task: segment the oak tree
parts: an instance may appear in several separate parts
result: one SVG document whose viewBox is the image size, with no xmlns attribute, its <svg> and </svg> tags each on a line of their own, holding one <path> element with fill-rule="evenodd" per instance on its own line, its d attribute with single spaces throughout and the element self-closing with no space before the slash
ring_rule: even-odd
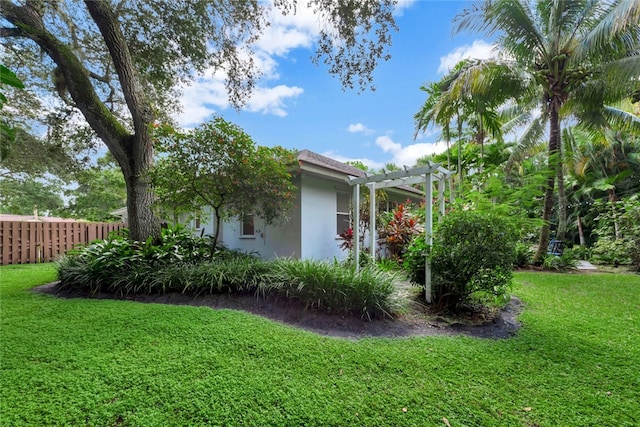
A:
<svg viewBox="0 0 640 427">
<path fill-rule="evenodd" d="M 269 9 L 273 7 L 285 14 L 294 14 L 302 2 L 294 0 L 275 0 L 271 3 L 254 0 L 197 0 L 178 2 L 171 0 L 74 0 L 58 1 L 32 0 L 16 1 L 0 0 L 0 33 L 7 55 L 25 71 L 25 85 L 31 87 L 37 79 L 42 87 L 45 70 L 49 72 L 48 86 L 54 89 L 66 107 L 80 112 L 92 130 L 104 143 L 119 165 L 126 183 L 130 237 L 136 241 L 159 236 L 160 225 L 151 208 L 154 198 L 147 172 L 154 160 L 152 125 L 157 118 L 174 110 L 177 86 L 208 70 L 225 74 L 227 90 L 231 104 L 239 108 L 247 99 L 260 75 L 254 59 L 254 43 L 268 24 Z M 373 69 L 379 61 L 388 58 L 386 48 L 390 43 L 390 35 L 396 28 L 393 16 L 395 0 L 364 0 L 345 2 L 311 0 L 305 3 L 317 17 L 321 27 L 314 61 L 327 63 L 330 73 L 338 77 L 345 88 L 369 88 Z"/>
</svg>

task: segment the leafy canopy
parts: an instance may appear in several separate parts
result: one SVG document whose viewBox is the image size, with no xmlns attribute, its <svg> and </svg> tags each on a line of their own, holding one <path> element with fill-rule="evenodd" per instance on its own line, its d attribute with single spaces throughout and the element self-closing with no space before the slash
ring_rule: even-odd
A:
<svg viewBox="0 0 640 427">
<path fill-rule="evenodd" d="M 223 219 L 248 213 L 252 213 L 264 219 L 267 224 L 285 218 L 285 213 L 291 208 L 295 190 L 289 170 L 295 159 L 294 153 L 281 147 L 268 147 L 256 146 L 253 140 L 240 127 L 225 120 L 221 117 L 215 117 L 212 121 L 204 123 L 192 131 L 182 133 L 167 126 L 156 128 L 157 146 L 163 155 L 156 164 L 152 173 L 159 208 L 166 213 L 187 213 L 198 212 L 205 206 L 212 206 L 217 217 Z"/>
</svg>

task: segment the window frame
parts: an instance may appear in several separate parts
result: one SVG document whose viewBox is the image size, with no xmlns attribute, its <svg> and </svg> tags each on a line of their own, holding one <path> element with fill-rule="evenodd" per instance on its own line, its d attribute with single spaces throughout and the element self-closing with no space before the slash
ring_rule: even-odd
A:
<svg viewBox="0 0 640 427">
<path fill-rule="evenodd" d="M 256 234 L 255 219 L 255 213 L 246 213 L 241 215 L 239 220 L 240 228 L 240 239 L 255 239 Z M 249 224 L 248 218 L 251 218 L 250 225 L 252 232 L 251 234 L 247 234 L 245 228 L 246 225 Z"/>
<path fill-rule="evenodd" d="M 336 236 L 340 236 L 343 232 L 351 227 L 351 196 L 347 193 L 338 191 L 336 194 Z M 347 203 L 347 211 L 340 211 L 340 198 L 344 196 Z M 344 223 L 345 216 L 346 218 L 347 227 L 345 229 L 339 230 L 339 224 Z"/>
</svg>

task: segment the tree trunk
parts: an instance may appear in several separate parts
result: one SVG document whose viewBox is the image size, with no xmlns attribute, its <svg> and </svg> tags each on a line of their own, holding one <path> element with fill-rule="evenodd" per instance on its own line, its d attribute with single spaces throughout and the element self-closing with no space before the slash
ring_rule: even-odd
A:
<svg viewBox="0 0 640 427">
<path fill-rule="evenodd" d="M 143 90 L 136 77 L 131 56 L 115 15 L 111 10 L 108 2 L 87 1 L 86 5 L 93 19 L 100 29 L 118 75 L 123 94 L 132 117 L 134 132 L 133 134 L 112 114 L 96 93 L 89 76 L 89 72 L 70 48 L 46 29 L 41 17 L 32 3 L 28 2 L 23 6 L 17 6 L 9 2 L 3 2 L 2 16 L 17 27 L 13 36 L 31 39 L 51 58 L 61 72 L 72 99 L 91 127 L 102 140 L 117 161 L 123 173 L 127 189 L 127 206 L 129 222 L 129 237 L 134 240 L 144 241 L 149 237 L 160 238 L 160 223 L 152 211 L 153 194 L 146 173 L 153 160 L 153 149 L 150 125 L 153 121 L 152 110 L 145 99 Z"/>
<path fill-rule="evenodd" d="M 558 142 L 558 155 L 557 174 L 558 196 L 558 225 L 556 238 L 562 241 L 566 241 L 567 221 L 567 202 L 564 181 L 564 173 L 562 157 L 562 145 L 561 140 Z M 559 138 L 561 139 L 561 135 L 559 132 Z"/>
<path fill-rule="evenodd" d="M 610 204 L 614 228 L 614 234 L 615 240 L 619 240 L 623 237 L 620 231 L 619 223 L 617 217 L 617 213 L 615 205 L 617 198 L 615 193 L 615 189 L 608 189 L 608 200 Z"/>
<path fill-rule="evenodd" d="M 220 208 L 218 207 L 214 207 L 215 221 L 215 230 L 213 240 L 213 244 L 214 250 L 216 249 L 218 242 L 220 231 L 221 223 Z"/>
<path fill-rule="evenodd" d="M 586 239 L 584 235 L 584 233 L 581 216 L 579 214 L 577 218 L 577 223 L 579 235 L 579 241 L 581 246 L 586 246 Z"/>
<path fill-rule="evenodd" d="M 546 182 L 542 217 L 543 223 L 540 231 L 538 247 L 534 259 L 534 264 L 540 265 L 546 254 L 550 238 L 550 223 L 554 202 L 554 191 L 555 179 L 557 174 L 556 167 L 558 159 L 560 133 L 559 108 L 555 107 L 551 101 L 550 114 L 550 135 L 548 149 L 548 167 L 549 175 Z"/>
<path fill-rule="evenodd" d="M 461 190 L 463 183 L 462 160 L 462 123 L 461 119 L 460 114 L 457 115 L 458 145 L 458 163 L 459 183 L 459 187 Z"/>
</svg>

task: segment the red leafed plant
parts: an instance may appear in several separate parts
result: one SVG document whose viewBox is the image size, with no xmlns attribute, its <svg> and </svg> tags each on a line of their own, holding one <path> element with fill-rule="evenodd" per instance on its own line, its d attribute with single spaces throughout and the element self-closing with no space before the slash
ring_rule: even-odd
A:
<svg viewBox="0 0 640 427">
<path fill-rule="evenodd" d="M 338 235 L 342 241 L 342 242 L 339 247 L 344 250 L 344 249 L 351 250 L 353 247 L 353 238 L 354 234 L 352 228 L 348 228 Z"/>
<path fill-rule="evenodd" d="M 407 247 L 415 235 L 419 234 L 420 230 L 417 222 L 410 210 L 406 208 L 404 204 L 399 204 L 393 212 L 392 217 L 386 225 L 378 233 L 380 242 L 386 246 L 391 259 L 401 262 Z"/>
</svg>

